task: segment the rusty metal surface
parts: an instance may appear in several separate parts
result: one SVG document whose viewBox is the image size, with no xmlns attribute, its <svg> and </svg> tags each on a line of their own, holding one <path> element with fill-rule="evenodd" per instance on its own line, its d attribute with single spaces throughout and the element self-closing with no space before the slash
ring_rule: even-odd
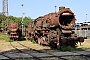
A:
<svg viewBox="0 0 90 60">
<path fill-rule="evenodd" d="M 74 45 L 78 42 L 80 42 L 80 38 L 79 40 L 76 40 L 77 36 L 76 37 L 75 33 L 73 33 L 72 29 L 75 23 L 76 19 L 74 14 L 71 10 L 70 8 L 62 7 L 61 6 L 58 12 L 55 12 L 49 13 L 43 16 L 41 16 L 35 19 L 30 23 L 26 29 L 26 38 L 30 40 L 34 40 L 38 43 L 40 44 L 44 44 L 51 45 L 55 47 L 57 46 L 57 49 L 59 47 L 60 48 L 63 43 L 64 40 L 64 43 L 71 45 Z M 64 38 L 64 37 L 68 38 L 68 37 L 72 38 L 73 36 L 73 39 L 70 39 L 70 42 L 69 39 L 64 39 L 62 41 L 61 37 L 63 37 Z M 31 26 L 32 24 L 32 28 Z"/>
<path fill-rule="evenodd" d="M 8 27 L 8 30 L 11 31 L 17 31 L 18 29 L 19 28 L 17 23 L 13 21 L 13 22 L 10 23 Z"/>
<path fill-rule="evenodd" d="M 16 22 L 14 22 L 14 21 L 10 23 L 8 27 L 8 37 L 11 39 L 15 39 L 13 40 L 18 39 L 22 36 L 21 30 Z"/>
<path fill-rule="evenodd" d="M 36 19 L 34 20 L 38 23 L 36 23 L 36 27 L 40 29 L 42 25 L 49 23 L 50 23 L 51 26 L 56 25 L 54 26 L 58 26 L 61 25 L 59 26 L 65 29 L 67 29 L 68 27 L 68 29 L 73 27 L 75 23 L 76 18 L 75 17 L 74 13 L 69 9 L 71 8 L 64 8 L 59 11 L 57 12 L 50 13 L 41 17 L 39 17 Z M 66 24 L 64 24 L 65 22 Z M 65 18 L 66 18 L 66 19 L 65 20 Z M 33 20 L 33 22 L 34 22 L 34 21 Z M 68 22 L 69 21 L 71 22 Z M 68 23 L 69 24 L 67 24 L 67 23 Z"/>
</svg>

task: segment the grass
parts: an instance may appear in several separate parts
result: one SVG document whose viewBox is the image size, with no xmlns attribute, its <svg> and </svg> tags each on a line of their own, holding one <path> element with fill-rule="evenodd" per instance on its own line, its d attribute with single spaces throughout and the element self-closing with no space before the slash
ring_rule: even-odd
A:
<svg viewBox="0 0 90 60">
<path fill-rule="evenodd" d="M 77 46 L 74 46 L 74 47 L 67 45 L 69 46 L 63 45 L 61 47 L 61 51 L 83 51 L 83 49 L 81 48 L 77 48 Z"/>
<path fill-rule="evenodd" d="M 83 51 L 85 50 L 81 47 L 78 47 L 78 45 L 74 46 L 72 46 L 68 45 L 68 46 L 63 44 L 61 47 L 61 50 L 59 51 Z M 30 41 L 34 44 L 37 44 L 35 40 L 31 40 L 33 41 L 29 40 Z"/>
<path fill-rule="evenodd" d="M 34 44 L 36 44 L 36 41 L 34 40 L 30 41 Z"/>
<path fill-rule="evenodd" d="M 6 42 L 10 42 L 12 40 L 9 39 L 7 34 L 2 34 L 1 33 L 0 40 L 5 40 Z"/>
<path fill-rule="evenodd" d="M 62 46 L 60 51 L 80 51 L 85 50 L 90 51 L 90 43 L 89 45 L 90 42 L 90 38 L 89 40 L 85 40 L 80 47 L 80 44 L 76 44 L 78 45 L 74 47 L 63 45 Z M 7 34 L 0 33 L 0 40 L 5 40 L 7 42 L 14 41 L 9 39 Z M 33 44 L 37 44 L 35 40 L 31 40 L 33 41 L 29 40 L 27 41 L 31 41 Z"/>
<path fill-rule="evenodd" d="M 90 39 L 88 39 L 84 41 L 81 45 L 80 47 L 80 43 L 77 44 L 78 48 L 81 48 L 85 50 L 90 51 Z"/>
</svg>

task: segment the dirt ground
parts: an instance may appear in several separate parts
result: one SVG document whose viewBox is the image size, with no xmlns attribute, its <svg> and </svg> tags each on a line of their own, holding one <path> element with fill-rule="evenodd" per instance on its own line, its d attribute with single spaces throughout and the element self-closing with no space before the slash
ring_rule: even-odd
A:
<svg viewBox="0 0 90 60">
<path fill-rule="evenodd" d="M 49 49 L 51 48 L 47 46 L 43 46 L 36 44 L 35 44 L 29 41 L 19 41 L 20 43 L 28 47 L 39 50 L 45 49 Z M 7 51 L 14 49 L 10 44 L 10 42 L 5 42 L 4 40 L 0 40 L 0 52 Z M 82 43 L 81 47 L 79 43 L 77 45 L 78 47 L 76 48 L 82 48 L 87 51 L 90 51 L 90 40 L 86 40 Z M 16 42 L 12 42 L 12 44 L 16 47 L 20 49 L 25 49 L 25 47 L 23 47 Z"/>
<path fill-rule="evenodd" d="M 85 40 L 82 44 L 81 42 L 81 47 L 79 42 L 77 45 L 78 47 L 76 48 L 81 48 L 87 51 L 90 51 L 90 39 L 85 39 Z"/>
<path fill-rule="evenodd" d="M 30 48 L 39 50 L 46 49 L 50 49 L 50 47 L 46 46 L 42 46 L 38 44 L 30 42 L 31 41 L 19 41 L 20 43 Z M 0 52 L 8 51 L 14 49 L 16 48 L 13 48 L 10 44 L 10 42 L 5 42 L 4 40 L 0 40 Z M 13 45 L 14 46 L 19 49 L 26 49 L 28 48 L 24 47 L 18 43 L 17 42 L 16 40 L 15 42 L 11 42 Z"/>
</svg>

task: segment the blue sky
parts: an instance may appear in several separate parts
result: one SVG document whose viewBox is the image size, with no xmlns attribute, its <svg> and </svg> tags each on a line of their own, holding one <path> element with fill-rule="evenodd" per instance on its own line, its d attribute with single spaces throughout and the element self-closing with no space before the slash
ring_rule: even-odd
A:
<svg viewBox="0 0 90 60">
<path fill-rule="evenodd" d="M 86 18 L 86 14 L 88 14 L 88 18 L 87 18 L 89 22 L 90 20 L 90 0 L 8 0 L 8 7 L 9 15 L 12 15 L 17 17 L 21 17 L 22 15 L 22 8 L 21 4 L 24 4 L 24 9 L 23 9 L 25 13 L 24 17 L 25 16 L 28 16 L 34 19 L 35 18 L 40 17 L 38 16 L 42 16 L 51 12 L 54 12 L 55 11 L 54 6 L 56 5 L 57 6 L 56 10 L 57 9 L 56 11 L 58 11 L 58 7 L 60 6 L 64 6 L 70 8 L 74 13 L 75 11 L 76 18 L 78 23 L 79 22 L 83 22 Z M 0 12 L 2 12 L 2 0 L 0 0 Z"/>
</svg>

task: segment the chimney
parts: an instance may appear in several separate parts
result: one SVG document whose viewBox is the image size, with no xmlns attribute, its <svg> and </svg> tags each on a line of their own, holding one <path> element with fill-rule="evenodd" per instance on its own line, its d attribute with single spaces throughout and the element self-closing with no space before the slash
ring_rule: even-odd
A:
<svg viewBox="0 0 90 60">
<path fill-rule="evenodd" d="M 59 11 L 66 8 L 64 6 L 63 7 L 62 5 L 60 8 L 59 6 Z"/>
</svg>

